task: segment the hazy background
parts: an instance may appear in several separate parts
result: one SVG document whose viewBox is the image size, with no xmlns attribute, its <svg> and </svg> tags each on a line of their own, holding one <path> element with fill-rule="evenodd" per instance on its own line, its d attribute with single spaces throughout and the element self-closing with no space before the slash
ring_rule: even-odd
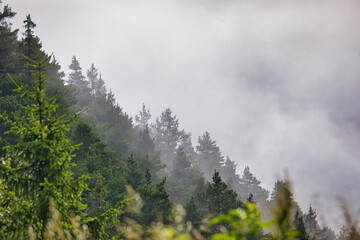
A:
<svg viewBox="0 0 360 240">
<path fill-rule="evenodd" d="M 22 29 L 22 22 L 29 12 L 37 26 L 34 33 L 41 38 L 45 51 L 54 53 L 66 73 L 72 56 L 76 55 L 83 69 L 84 75 L 92 62 L 100 70 L 108 88 L 112 89 L 120 106 L 133 117 L 139 111 L 143 102 L 150 108 L 154 118 L 169 106 L 180 120 L 181 127 L 193 133 L 193 142 L 197 144 L 197 137 L 207 130 L 217 142 L 223 153 L 238 163 L 238 172 L 242 173 L 246 164 L 262 182 L 264 187 L 271 190 L 276 177 L 283 176 L 284 169 L 288 169 L 295 188 L 295 197 L 306 212 L 311 201 L 321 216 L 325 216 L 326 222 L 335 228 L 343 224 L 336 198 L 338 194 L 346 198 L 353 212 L 359 214 L 360 204 L 360 103 L 360 1 L 340 0 L 266 0 L 260 1 L 232 0 L 128 0 L 88 1 L 72 0 L 55 1 L 41 0 L 6 0 L 18 14 L 13 25 Z"/>
</svg>

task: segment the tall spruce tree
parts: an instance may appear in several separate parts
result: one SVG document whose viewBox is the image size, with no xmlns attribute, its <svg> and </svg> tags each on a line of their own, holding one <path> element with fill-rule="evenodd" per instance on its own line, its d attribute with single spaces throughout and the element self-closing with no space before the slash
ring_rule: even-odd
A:
<svg viewBox="0 0 360 240">
<path fill-rule="evenodd" d="M 297 234 L 296 238 L 300 240 L 309 240 L 309 237 L 306 231 L 305 225 L 302 217 L 299 212 L 299 210 L 297 210 L 295 214 L 294 221 L 293 225 L 294 223 L 295 231 L 296 229 L 298 234 Z"/>
<path fill-rule="evenodd" d="M 9 73 L 13 74 L 18 72 L 18 70 L 16 62 L 19 57 L 16 50 L 17 48 L 17 37 L 18 29 L 12 30 L 12 23 L 9 21 L 17 14 L 6 4 L 0 12 L 0 80 L 6 80 L 6 74 Z"/>
<path fill-rule="evenodd" d="M 243 199 L 247 198 L 251 193 L 253 196 L 254 200 L 258 205 L 262 214 L 263 219 L 268 220 L 270 219 L 270 210 L 268 205 L 269 205 L 267 200 L 269 196 L 269 191 L 260 186 L 261 182 L 250 172 L 250 170 L 248 166 L 246 166 L 240 179 L 239 180 L 239 184 L 235 186 L 235 189 L 239 194 L 242 199 Z"/>
<path fill-rule="evenodd" d="M 167 107 L 156 120 L 155 124 L 153 126 L 153 131 L 156 151 L 157 150 L 161 152 L 161 159 L 167 166 L 167 170 L 171 170 L 173 167 L 173 160 L 175 156 L 176 149 L 179 144 L 181 133 L 179 130 L 179 123 L 177 118 L 172 113 L 171 109 Z"/>
<path fill-rule="evenodd" d="M 78 147 L 71 144 L 66 135 L 70 128 L 70 124 L 77 116 L 68 120 L 62 120 L 55 114 L 57 106 L 52 99 L 46 98 L 44 84 L 45 79 L 44 68 L 49 65 L 50 57 L 43 60 L 33 61 L 29 59 L 30 65 L 34 68 L 33 75 L 36 83 L 33 92 L 26 90 L 25 86 L 20 86 L 12 79 L 17 87 L 17 91 L 24 97 L 28 98 L 33 104 L 24 107 L 25 114 L 14 114 L 15 120 L 11 120 L 8 116 L 1 115 L 1 119 L 11 127 L 8 133 L 18 136 L 18 142 L 14 144 L 5 141 L 6 157 L 2 159 L 4 163 L 0 165 L 0 177 L 2 184 L 6 185 L 8 190 L 5 198 L 0 198 L 0 209 L 5 210 L 0 213 L 1 228 L 0 233 L 6 238 L 20 239 L 25 236 L 30 226 L 39 239 L 44 239 L 46 228 L 51 217 L 50 210 L 50 204 L 53 199 L 62 219 L 61 230 L 71 229 L 71 222 L 70 211 L 81 217 L 82 221 L 87 223 L 95 239 L 102 239 L 105 234 L 104 229 L 104 220 L 108 218 L 115 220 L 116 215 L 120 214 L 120 210 L 115 208 L 110 212 L 98 217 L 89 219 L 84 214 L 85 205 L 81 204 L 81 194 L 85 187 L 84 177 L 79 177 L 76 181 L 70 168 L 74 150 Z"/>
<path fill-rule="evenodd" d="M 76 57 L 77 56 L 73 56 L 72 59 L 71 64 L 68 66 L 71 71 L 68 78 L 67 82 L 75 88 L 75 92 L 77 97 L 78 104 L 82 107 L 85 107 L 90 105 L 92 101 L 91 94 L 91 90 L 89 86 L 89 83 L 83 75 L 81 69 L 82 71 L 82 69 L 79 62 Z"/>
<path fill-rule="evenodd" d="M 200 166 L 205 175 L 206 179 L 210 179 L 215 170 L 216 171 L 219 172 L 224 163 L 224 158 L 221 153 L 219 148 L 216 144 L 216 141 L 212 140 L 210 136 L 210 133 L 206 131 L 203 135 L 198 138 L 198 146 L 196 146 L 197 151 L 199 155 L 198 157 Z"/>
<path fill-rule="evenodd" d="M 148 110 L 145 105 L 146 104 L 143 104 L 142 109 L 143 110 L 139 111 L 139 114 L 135 116 L 135 120 L 136 126 L 142 130 L 146 128 L 144 127 L 147 127 L 151 118 L 151 115 L 149 107 Z"/>
<path fill-rule="evenodd" d="M 199 195 L 200 201 L 207 206 L 208 212 L 214 214 L 227 213 L 231 209 L 235 209 L 244 206 L 238 197 L 236 192 L 228 188 L 226 184 L 222 180 L 220 176 L 219 172 L 215 171 L 212 178 L 212 182 L 207 184 L 205 191 Z"/>
</svg>

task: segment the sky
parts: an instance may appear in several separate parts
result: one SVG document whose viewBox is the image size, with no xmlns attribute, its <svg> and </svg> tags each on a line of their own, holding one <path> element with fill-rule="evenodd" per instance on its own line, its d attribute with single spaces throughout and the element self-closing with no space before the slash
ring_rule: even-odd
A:
<svg viewBox="0 0 360 240">
<path fill-rule="evenodd" d="M 321 222 L 338 229 L 343 223 L 337 196 L 343 196 L 354 214 L 360 216 L 359 190 L 360 176 L 360 106 L 358 102 L 360 94 L 360 2 L 356 0 L 189 0 L 114 0 L 94 1 L 67 0 L 59 1 L 37 0 L 4 0 L 19 14 L 13 19 L 14 27 L 22 29 L 22 22 L 29 13 L 36 24 L 35 34 L 39 36 L 46 51 L 54 54 L 66 74 L 73 55 L 77 56 L 85 74 L 92 62 L 100 70 L 108 88 L 114 92 L 117 101 L 124 111 L 133 116 L 141 109 L 143 103 L 151 109 L 153 119 L 169 106 L 180 121 L 180 127 L 192 133 L 194 146 L 205 131 L 209 131 L 223 153 L 237 163 L 240 175 L 246 164 L 267 189 L 271 190 L 276 179 L 283 176 L 287 170 L 294 187 L 295 198 L 306 212 L 310 203 L 316 208 Z"/>
</svg>

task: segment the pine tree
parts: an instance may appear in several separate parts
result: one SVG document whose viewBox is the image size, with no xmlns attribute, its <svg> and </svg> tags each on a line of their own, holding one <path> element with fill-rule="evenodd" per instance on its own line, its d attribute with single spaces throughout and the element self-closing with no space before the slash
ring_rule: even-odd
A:
<svg viewBox="0 0 360 240">
<path fill-rule="evenodd" d="M 299 210 L 297 210 L 295 214 L 294 221 L 293 225 L 294 223 L 295 231 L 296 229 L 298 234 L 297 234 L 296 238 L 300 240 L 309 240 L 309 237 L 306 231 L 305 225 L 302 217 L 299 212 Z"/>
<path fill-rule="evenodd" d="M 135 160 L 133 155 L 131 154 L 127 161 L 126 160 L 125 177 L 126 179 L 128 184 L 132 186 L 134 190 L 138 190 L 138 189 L 141 185 L 143 182 L 143 175 L 139 168 L 139 167 L 136 160 Z"/>
<path fill-rule="evenodd" d="M 87 77 L 90 84 L 91 94 L 94 95 L 96 91 L 98 82 L 98 70 L 99 69 L 95 68 L 94 64 L 91 64 L 90 69 L 87 70 Z"/>
<path fill-rule="evenodd" d="M 12 24 L 8 21 L 16 15 L 8 5 L 5 5 L 0 13 L 0 79 L 5 80 L 7 72 L 13 74 L 18 72 L 16 61 L 17 56 L 16 55 L 17 41 L 16 43 L 17 37 L 18 29 L 12 30 Z"/>
<path fill-rule="evenodd" d="M 189 202 L 185 205 L 186 215 L 185 221 L 187 222 L 191 222 L 195 229 L 199 228 L 201 221 L 201 217 L 198 211 L 198 208 L 193 197 L 192 197 Z"/>
<path fill-rule="evenodd" d="M 104 235 L 104 223 L 105 219 L 117 220 L 116 216 L 122 212 L 118 209 L 123 204 L 121 203 L 110 211 L 94 218 L 86 218 L 84 211 L 86 206 L 81 203 L 81 196 L 85 186 L 84 177 L 74 178 L 71 169 L 73 153 L 78 146 L 71 145 L 70 141 L 66 136 L 70 128 L 70 123 L 74 121 L 78 114 L 67 120 L 62 120 L 55 114 L 57 107 L 54 103 L 54 99 L 46 98 L 44 84 L 45 79 L 44 68 L 49 65 L 50 57 L 44 60 L 33 61 L 29 59 L 30 65 L 34 68 L 33 75 L 36 82 L 33 92 L 26 90 L 25 86 L 20 86 L 12 79 L 22 97 L 28 98 L 33 104 L 24 107 L 25 114 L 14 114 L 15 121 L 1 114 L 1 119 L 11 127 L 8 134 L 13 134 L 18 137 L 18 142 L 14 144 L 5 141 L 6 156 L 3 160 L 4 164 L 0 165 L 0 181 L 8 188 L 7 199 L 0 198 L 0 209 L 5 209 L 10 211 L 1 211 L 1 226 L 0 232 L 1 236 L 10 236 L 14 239 L 18 239 L 25 235 L 30 226 L 41 240 L 44 236 L 45 230 L 51 217 L 50 210 L 50 204 L 53 199 L 62 219 L 62 228 L 68 231 L 71 227 L 70 211 L 81 217 L 82 221 L 87 223 L 94 237 L 101 240 Z"/>
<path fill-rule="evenodd" d="M 231 161 L 230 157 L 228 156 L 227 155 L 226 160 L 224 165 L 221 169 L 221 175 L 225 177 L 226 181 L 226 183 L 230 188 L 235 189 L 235 185 L 236 187 L 239 183 L 240 181 L 240 177 L 236 172 L 237 163 L 236 165 L 234 161 Z"/>
<path fill-rule="evenodd" d="M 151 175 L 149 171 L 150 170 L 146 170 L 145 175 L 145 181 L 139 189 L 139 192 L 144 204 L 141 210 L 141 215 L 139 216 L 139 220 L 143 225 L 148 226 L 153 222 L 161 221 L 164 223 L 168 223 L 169 221 L 171 211 L 173 203 L 171 201 L 167 192 L 165 188 L 166 178 L 165 176 L 160 182 L 155 185 L 152 184 Z"/>
<path fill-rule="evenodd" d="M 198 152 L 199 156 L 199 163 L 201 168 L 204 173 L 206 178 L 209 179 L 211 178 L 211 174 L 215 171 L 220 171 L 220 170 L 224 163 L 224 158 L 221 154 L 219 147 L 216 145 L 216 141 L 212 140 L 210 136 L 210 133 L 206 131 L 203 135 L 199 137 L 198 142 L 199 145 L 196 148 Z"/>
<path fill-rule="evenodd" d="M 40 39 L 36 36 L 34 36 L 34 32 L 33 30 L 36 26 L 36 25 L 32 20 L 30 14 L 26 15 L 26 20 L 23 21 L 24 25 L 25 31 L 23 34 L 23 38 L 21 42 L 21 44 L 24 50 L 23 51 L 26 56 L 32 59 L 33 59 L 37 58 L 39 53 L 42 46 L 41 47 Z M 29 79 L 31 79 L 31 70 L 30 66 L 27 65 L 27 71 L 28 83 L 32 86 L 33 86 L 33 82 Z M 26 62 L 24 62 L 25 66 Z"/>
<path fill-rule="evenodd" d="M 253 196 L 254 200 L 258 205 L 262 214 L 263 219 L 268 220 L 269 220 L 270 216 L 270 210 L 268 206 L 268 202 L 267 199 L 269 196 L 269 191 L 260 186 L 261 182 L 251 173 L 249 168 L 250 167 L 246 166 L 240 179 L 239 180 L 239 184 L 235 185 L 235 189 L 239 194 L 242 199 L 243 199 L 247 198 L 251 193 Z"/>
<path fill-rule="evenodd" d="M 149 107 L 148 110 L 145 105 L 146 104 L 143 104 L 142 109 L 143 110 L 139 111 L 139 115 L 136 115 L 135 118 L 136 126 L 140 128 L 142 130 L 146 128 L 144 127 L 147 127 L 151 118 L 151 115 Z"/>
<path fill-rule="evenodd" d="M 219 172 L 215 171 L 212 178 L 212 183 L 208 183 L 205 192 L 199 195 L 200 201 L 206 205 L 208 209 L 209 213 L 218 214 L 223 213 L 227 213 L 231 209 L 235 209 L 239 207 L 243 207 L 243 203 L 239 200 L 236 192 L 232 190 L 228 189 L 227 185 L 222 181 Z"/>
<path fill-rule="evenodd" d="M 304 221 L 307 231 L 311 239 L 312 238 L 316 238 L 317 240 L 317 237 L 320 231 L 320 227 L 318 223 L 317 218 L 316 210 L 310 205 L 308 212 L 305 216 Z"/>
<path fill-rule="evenodd" d="M 104 178 L 103 180 L 101 175 L 97 175 L 95 186 L 90 192 L 90 199 L 89 197 L 87 212 L 90 217 L 95 217 L 100 215 L 107 211 L 109 208 L 109 204 L 106 200 L 108 193 L 104 183 Z"/>
<path fill-rule="evenodd" d="M 179 123 L 177 117 L 172 115 L 172 111 L 168 108 L 160 114 L 160 118 L 158 117 L 153 127 L 153 131 L 155 143 L 156 150 L 161 152 L 161 158 L 162 162 L 166 164 L 168 170 L 171 170 L 173 166 L 173 161 L 176 151 L 176 149 L 179 144 L 181 133 L 179 130 Z"/>
<path fill-rule="evenodd" d="M 82 69 L 79 62 L 76 58 L 76 56 L 73 56 L 71 64 L 70 63 L 69 68 L 72 72 L 69 73 L 69 76 L 67 82 L 75 88 L 75 93 L 77 97 L 78 104 L 82 107 L 89 106 L 91 103 L 91 90 L 89 87 L 89 82 L 86 80 L 81 71 Z"/>
</svg>

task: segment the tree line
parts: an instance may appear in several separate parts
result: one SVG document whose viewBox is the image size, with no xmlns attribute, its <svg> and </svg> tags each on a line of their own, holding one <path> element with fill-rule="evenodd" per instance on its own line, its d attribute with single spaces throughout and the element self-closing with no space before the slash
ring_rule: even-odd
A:
<svg viewBox="0 0 360 240">
<path fill-rule="evenodd" d="M 117 102 L 112 91 L 106 88 L 105 81 L 93 63 L 84 75 L 79 60 L 74 56 L 71 60 L 67 77 L 54 57 L 42 50 L 41 40 L 33 33 L 36 26 L 29 14 L 24 21 L 22 38 L 18 39 L 18 29 L 12 29 L 11 19 L 17 14 L 6 4 L 0 13 L 0 107 L 2 111 L 0 124 L 1 144 L 0 155 L 2 163 L 0 167 L 0 235 L 2 239 L 154 239 L 164 230 L 173 233 L 168 239 L 252 239 L 271 238 L 311 240 L 360 239 L 355 222 L 345 225 L 337 237 L 328 226 L 320 226 L 315 209 L 311 205 L 305 213 L 293 198 L 289 184 L 286 180 L 278 180 L 271 192 L 261 186 L 261 182 L 251 173 L 249 167 L 245 166 L 242 175 L 237 174 L 237 164 L 222 153 L 208 131 L 198 137 L 197 145 L 193 146 L 191 133 L 180 128 L 179 120 L 169 107 L 153 120 L 150 111 L 144 104 L 134 119 L 124 112 Z M 269 229 L 260 222 L 274 220 L 277 230 Z"/>
</svg>

